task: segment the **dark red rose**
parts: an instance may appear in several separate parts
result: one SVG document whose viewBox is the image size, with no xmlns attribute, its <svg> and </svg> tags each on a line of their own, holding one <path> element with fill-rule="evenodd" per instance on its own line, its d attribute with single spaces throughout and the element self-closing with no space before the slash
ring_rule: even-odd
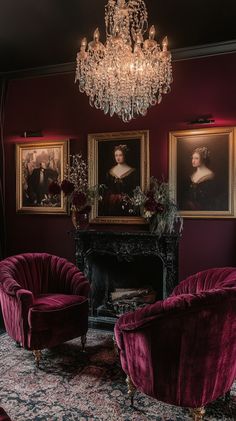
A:
<svg viewBox="0 0 236 421">
<path fill-rule="evenodd" d="M 74 190 L 74 184 L 72 183 L 68 180 L 63 180 L 61 184 L 61 189 L 65 195 L 66 196 L 67 196 L 73 192 Z"/>
<path fill-rule="evenodd" d="M 153 197 L 149 197 L 145 203 L 145 205 L 144 205 L 147 211 L 159 213 L 162 213 L 164 211 L 165 207 L 161 203 L 157 203 Z"/>
<path fill-rule="evenodd" d="M 153 198 L 154 200 L 154 192 L 150 190 L 149 190 L 146 195 L 148 198 Z"/>
<path fill-rule="evenodd" d="M 51 182 L 48 187 L 48 190 L 49 194 L 54 195 L 59 195 L 61 193 L 61 189 L 60 185 L 56 182 Z"/>
<path fill-rule="evenodd" d="M 92 208 L 90 207 L 92 206 L 88 205 L 86 206 L 81 210 L 77 212 L 80 214 L 86 214 L 90 213 Z"/>
<path fill-rule="evenodd" d="M 156 208 L 157 204 L 155 200 L 151 197 L 149 197 L 145 203 L 144 206 L 147 211 L 154 212 L 156 211 Z"/>
<path fill-rule="evenodd" d="M 80 208 L 86 205 L 87 199 L 85 193 L 81 192 L 74 192 L 72 199 L 72 206 L 73 204 L 76 208 Z"/>
</svg>

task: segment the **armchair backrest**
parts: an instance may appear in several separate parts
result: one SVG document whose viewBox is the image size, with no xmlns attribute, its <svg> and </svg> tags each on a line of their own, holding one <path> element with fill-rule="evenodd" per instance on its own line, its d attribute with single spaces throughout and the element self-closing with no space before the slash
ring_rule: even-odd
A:
<svg viewBox="0 0 236 421">
<path fill-rule="evenodd" d="M 9 257 L 0 263 L 0 276 L 1 280 L 7 280 L 9 288 L 16 289 L 18 284 L 20 288 L 28 290 L 32 292 L 34 296 L 45 293 L 62 292 L 66 293 L 70 291 L 70 283 L 74 273 L 78 274 L 78 270 L 74 265 L 63 258 L 46 253 L 27 253 Z"/>
<path fill-rule="evenodd" d="M 225 267 L 223 268 L 213 268 L 199 272 L 195 274 L 188 277 L 177 285 L 172 292 L 172 296 L 175 295 L 193 293 L 198 293 L 204 291 L 219 289 L 226 287 L 236 287 L 236 267 Z"/>
</svg>

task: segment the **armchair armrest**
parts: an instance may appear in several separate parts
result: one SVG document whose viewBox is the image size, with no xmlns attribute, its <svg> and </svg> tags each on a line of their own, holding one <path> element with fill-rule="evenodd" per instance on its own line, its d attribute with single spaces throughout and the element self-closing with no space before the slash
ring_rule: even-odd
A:
<svg viewBox="0 0 236 421">
<path fill-rule="evenodd" d="M 29 309 L 33 304 L 34 299 L 33 294 L 31 291 L 23 289 L 20 289 L 16 291 L 16 296 L 19 302 L 23 304 L 20 304 Z"/>
<path fill-rule="evenodd" d="M 4 276 L 2 276 L 2 280 L 0 286 L 4 293 L 5 293 L 10 296 L 16 296 L 16 292 L 22 288 L 13 277 L 11 277 L 8 275 Z"/>
<path fill-rule="evenodd" d="M 144 307 L 133 312 L 127 313 L 121 316 L 117 323 L 121 331 L 134 331 L 147 326 L 155 320 L 157 321 L 172 315 L 176 318 L 184 312 L 195 312 L 202 306 L 208 306 L 220 304 L 222 296 L 222 292 L 210 291 L 203 291 L 197 294 L 184 294 L 169 297 L 162 301 L 158 301 L 155 303 Z"/>
</svg>

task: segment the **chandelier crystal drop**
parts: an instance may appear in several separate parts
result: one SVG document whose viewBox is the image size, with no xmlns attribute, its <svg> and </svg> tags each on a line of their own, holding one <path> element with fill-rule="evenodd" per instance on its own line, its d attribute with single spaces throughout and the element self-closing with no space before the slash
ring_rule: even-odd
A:
<svg viewBox="0 0 236 421">
<path fill-rule="evenodd" d="M 77 55 L 77 62 L 75 82 L 79 81 L 79 90 L 88 96 L 90 105 L 102 110 L 111 116 L 117 114 L 125 123 L 140 115 L 145 116 L 149 107 L 161 102 L 162 96 L 170 91 L 170 85 L 172 81 L 171 53 L 167 50 L 168 44 L 167 36 L 163 39 L 161 47 L 155 39 L 155 28 L 151 25 L 148 38 L 144 40 L 144 35 L 148 28 L 148 15 L 144 0 L 108 0 L 105 11 L 106 41 L 104 45 L 100 40 L 100 35 L 98 27 L 94 33 L 93 41 L 87 43 L 86 37 L 82 39 L 80 51 Z"/>
</svg>

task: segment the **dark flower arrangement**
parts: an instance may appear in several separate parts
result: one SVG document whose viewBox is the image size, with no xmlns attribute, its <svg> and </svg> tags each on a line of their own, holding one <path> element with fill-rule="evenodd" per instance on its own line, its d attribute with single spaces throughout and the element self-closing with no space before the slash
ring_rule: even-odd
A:
<svg viewBox="0 0 236 421">
<path fill-rule="evenodd" d="M 150 231 L 158 235 L 162 235 L 164 233 L 172 233 L 177 231 L 181 234 L 183 227 L 183 218 L 179 215 L 176 203 L 171 197 L 170 188 L 168 182 L 160 182 L 155 178 L 151 176 L 150 184 L 150 188 L 144 193 L 138 185 L 134 190 L 132 196 L 124 195 L 123 200 L 123 206 L 129 208 L 129 214 L 141 214 L 148 222 L 150 226 Z"/>
<path fill-rule="evenodd" d="M 101 200 L 102 198 L 102 191 L 103 187 L 102 185 L 91 187 L 88 186 L 88 177 L 87 164 L 82 158 L 82 154 L 77 154 L 75 155 L 70 155 L 71 165 L 67 164 L 65 175 L 65 179 L 60 184 L 57 182 L 52 182 L 49 186 L 49 194 L 54 195 L 58 195 L 62 191 L 67 198 L 70 204 L 70 209 L 80 214 L 89 214 L 91 210 L 92 205 L 96 199 Z"/>
</svg>

